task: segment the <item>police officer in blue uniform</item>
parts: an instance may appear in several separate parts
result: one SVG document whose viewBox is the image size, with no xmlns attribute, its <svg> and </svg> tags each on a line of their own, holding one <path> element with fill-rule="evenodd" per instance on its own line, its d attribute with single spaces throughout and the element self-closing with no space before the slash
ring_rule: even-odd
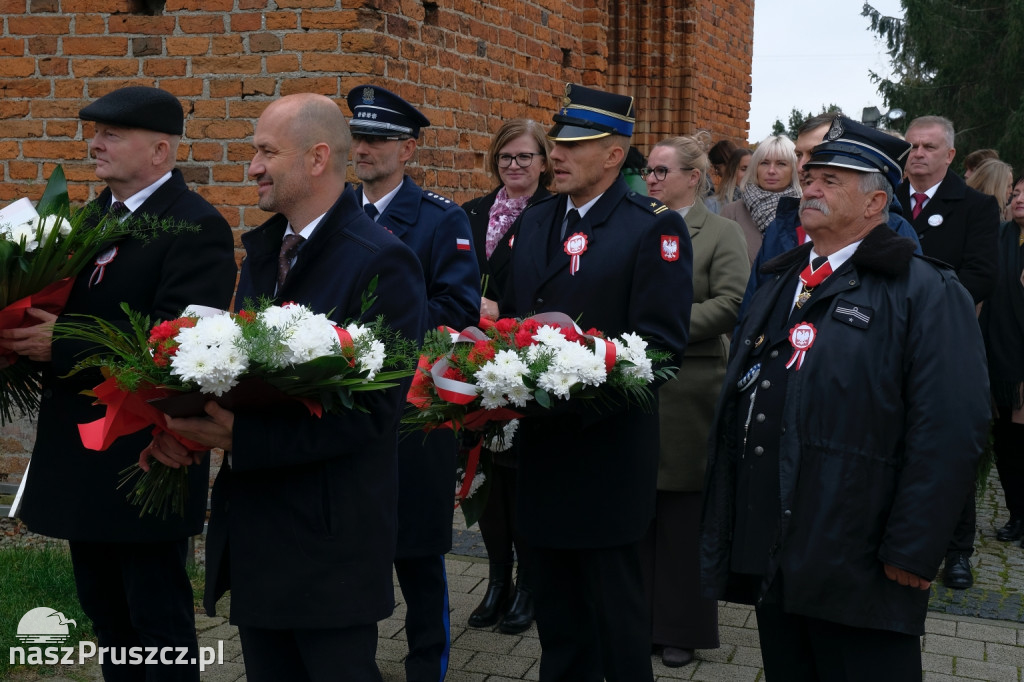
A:
<svg viewBox="0 0 1024 682">
<path fill-rule="evenodd" d="M 602 411 L 572 400 L 558 402 L 549 414 L 522 419 L 519 430 L 520 456 L 516 518 L 523 536 L 533 549 L 537 624 L 542 648 L 540 680 L 581 682 L 652 681 L 650 615 L 643 588 L 639 545 L 654 516 L 659 445 L 659 419 L 656 401 L 647 411 L 635 404 Z M 594 327 L 613 337 L 629 331 L 642 335 L 652 347 L 671 352 L 678 363 L 685 351 L 692 298 L 692 250 L 684 219 L 658 201 L 631 191 L 620 174 L 634 124 L 633 98 L 570 84 L 551 132 L 555 194 L 525 209 L 513 249 L 509 275 L 499 307 L 504 316 L 559 311 L 577 320 L 582 328 Z"/>
<path fill-rule="evenodd" d="M 431 124 L 425 116 L 399 96 L 375 85 L 359 85 L 349 92 L 347 100 L 353 115 L 350 124 L 353 138 L 352 159 L 355 172 L 362 184 L 356 191 L 367 214 L 409 246 L 418 256 L 426 278 L 428 299 L 428 328 L 447 326 L 460 330 L 479 321 L 480 273 L 472 242 L 471 229 L 465 212 L 451 200 L 421 189 L 403 170 L 416 151 L 420 129 Z M 445 678 L 450 644 L 449 608 L 443 555 L 451 549 L 457 443 L 453 431 L 437 430 L 425 437 L 417 434 L 404 438 L 399 445 L 399 527 L 395 568 L 407 607 L 406 630 L 410 650 L 405 665 L 408 682 L 427 682 Z"/>
</svg>

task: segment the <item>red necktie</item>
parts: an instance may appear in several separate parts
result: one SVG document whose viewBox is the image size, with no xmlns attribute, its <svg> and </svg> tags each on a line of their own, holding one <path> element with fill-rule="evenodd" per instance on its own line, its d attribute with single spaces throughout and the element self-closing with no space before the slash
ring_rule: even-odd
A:
<svg viewBox="0 0 1024 682">
<path fill-rule="evenodd" d="M 912 219 L 917 219 L 921 212 L 925 203 L 928 199 L 928 195 L 924 193 L 914 193 L 912 196 L 915 201 L 915 204 L 912 210 Z"/>
</svg>

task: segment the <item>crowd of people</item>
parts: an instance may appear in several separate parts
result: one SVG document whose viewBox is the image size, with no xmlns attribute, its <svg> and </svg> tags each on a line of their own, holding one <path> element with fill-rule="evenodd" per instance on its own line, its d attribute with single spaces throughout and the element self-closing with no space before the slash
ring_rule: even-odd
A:
<svg viewBox="0 0 1024 682">
<path fill-rule="evenodd" d="M 491 487 L 479 524 L 490 562 L 487 586 L 467 625 L 513 634 L 538 624 L 541 681 L 652 681 L 652 653 L 670 667 L 689 664 L 698 650 L 718 647 L 718 599 L 755 604 L 766 680 L 921 680 L 920 650 L 929 586 L 939 576 L 951 588 L 971 587 L 976 469 L 994 417 L 993 448 L 1011 519 L 997 537 L 1008 542 L 1024 538 L 1024 188 L 995 152 L 970 156 L 967 181 L 952 171 L 955 134 L 948 118 L 921 116 L 899 137 L 832 113 L 809 118 L 796 138 L 769 136 L 752 151 L 701 133 L 667 138 L 640 152 L 630 144 L 636 117 L 633 98 L 570 83 L 551 125 L 515 118 L 497 128 L 485 161 L 496 188 L 462 206 L 417 186 L 405 171 L 430 120 L 403 98 L 373 83 L 348 93 L 349 115 L 323 95 L 293 94 L 269 103 L 256 124 L 248 172 L 269 221 L 247 233 L 235 301 L 263 297 L 300 302 L 338 321 L 383 317 L 408 339 L 440 326 L 461 329 L 487 319 L 558 311 L 611 336 L 633 331 L 673 357 L 674 377 L 659 384 L 657 410 L 626 404 L 607 412 L 569 401 L 523 420 L 511 451 L 492 453 Z M 187 538 L 202 529 L 210 455 L 185 448 L 173 433 L 227 454 L 213 489 L 207 547 L 206 610 L 228 590 L 250 681 L 378 679 L 376 623 L 394 610 L 393 570 L 406 604 L 407 680 L 443 680 L 447 674 L 451 629 L 444 555 L 450 550 L 458 437 L 450 430 L 400 440 L 398 430 L 407 383 L 368 395 L 369 409 L 315 417 L 299 404 L 256 415 L 207 404 L 205 417 L 169 418 L 164 432 L 121 438 L 102 459 L 86 454 L 75 427 L 102 410 L 81 394 L 99 375 L 65 376 L 81 347 L 51 334 L 57 316 L 32 310 L 36 325 L 0 332 L 0 347 L 42 364 L 44 392 L 21 516 L 32 531 L 69 539 L 79 597 L 103 647 L 197 646 L 186 560 Z M 106 190 L 93 202 L 101 213 L 167 216 L 195 222 L 201 229 L 141 244 L 128 237 L 104 255 L 105 277 L 79 276 L 62 316 L 86 312 L 123 325 L 122 301 L 156 319 L 175 318 L 188 303 L 228 307 L 236 272 L 230 228 L 216 210 L 188 188 L 174 164 L 185 118 L 179 100 L 157 88 L 131 87 L 113 91 L 79 111 L 92 126 L 90 150 Z M 188 469 L 194 491 L 185 519 L 140 517 L 116 486 L 117 472 L 140 459 Z M 108 657 L 105 680 L 198 680 L 197 666 L 131 666 Z M 645 186 L 636 192 L 621 172 L 634 164 Z M 95 513 L 87 520 L 78 513 L 87 490 Z M 359 185 L 345 182 L 350 162 Z M 377 281 L 371 306 L 362 296 Z"/>
</svg>

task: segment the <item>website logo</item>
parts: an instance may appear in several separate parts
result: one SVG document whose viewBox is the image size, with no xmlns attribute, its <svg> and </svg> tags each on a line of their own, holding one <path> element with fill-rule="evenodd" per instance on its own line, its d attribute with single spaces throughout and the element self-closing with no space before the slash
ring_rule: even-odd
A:
<svg viewBox="0 0 1024 682">
<path fill-rule="evenodd" d="M 17 638 L 25 644 L 54 645 L 63 644 L 69 637 L 69 623 L 77 628 L 77 622 L 73 619 L 67 619 L 64 614 L 48 607 L 37 607 L 27 612 L 18 623 Z"/>
</svg>

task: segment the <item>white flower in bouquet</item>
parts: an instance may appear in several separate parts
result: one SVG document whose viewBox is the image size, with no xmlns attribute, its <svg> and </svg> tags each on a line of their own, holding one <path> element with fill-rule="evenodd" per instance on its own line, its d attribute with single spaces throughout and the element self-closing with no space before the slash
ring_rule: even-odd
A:
<svg viewBox="0 0 1024 682">
<path fill-rule="evenodd" d="M 519 423 L 519 419 L 513 419 L 504 425 L 501 433 L 492 436 L 485 446 L 489 450 L 493 452 L 501 452 L 506 451 L 511 448 L 516 431 Z"/>
<path fill-rule="evenodd" d="M 615 344 L 617 357 L 621 360 L 627 361 L 633 365 L 621 365 L 621 371 L 625 376 L 641 378 L 649 382 L 653 380 L 653 374 L 652 363 L 646 352 L 648 343 L 636 333 L 625 333 L 619 338 L 610 340 Z"/>
<path fill-rule="evenodd" d="M 302 306 L 292 304 L 284 306 L 271 306 L 259 313 L 260 320 L 270 328 L 281 332 L 280 344 L 268 360 L 268 365 L 274 368 L 281 368 L 303 363 L 335 352 L 338 348 L 338 339 L 332 322 L 323 314 L 316 314 Z"/>
<path fill-rule="evenodd" d="M 350 324 L 345 329 L 352 339 L 356 354 L 356 362 L 359 370 L 369 372 L 366 381 L 373 380 L 376 375 L 382 368 L 385 360 L 386 350 L 384 343 L 374 337 L 370 328 L 359 324 Z"/>
<path fill-rule="evenodd" d="M 237 343 L 241 336 L 241 328 L 226 314 L 200 318 L 194 327 L 181 329 L 176 338 L 179 344 L 177 351 L 171 360 L 171 372 L 186 382 L 194 382 L 199 385 L 200 391 L 220 396 L 238 383 L 238 378 L 248 367 L 248 358 L 238 347 Z"/>
<path fill-rule="evenodd" d="M 603 383 L 607 377 L 606 367 L 602 359 L 596 356 L 592 350 L 580 344 L 566 341 L 557 351 L 552 358 L 549 370 L 570 374 L 575 374 L 579 382 L 586 385 L 597 386 Z"/>
<path fill-rule="evenodd" d="M 67 236 L 71 231 L 72 227 L 69 221 L 57 215 L 47 215 L 42 220 L 42 234 L 43 238 L 48 237 L 56 228 L 61 236 Z"/>
<path fill-rule="evenodd" d="M 560 372 L 559 371 L 548 370 L 540 374 L 537 380 L 538 388 L 548 391 L 559 397 L 568 399 L 572 387 L 578 383 L 578 377 L 573 373 Z"/>
<path fill-rule="evenodd" d="M 9 241 L 16 243 L 24 242 L 26 252 L 33 252 L 39 247 L 38 231 L 34 223 L 23 223 L 18 225 L 6 226 L 3 227 L 3 236 Z"/>
<path fill-rule="evenodd" d="M 483 484 L 486 479 L 485 474 L 477 469 L 469 489 L 464 497 L 467 498 L 472 497 L 479 489 Z M 465 473 L 463 469 L 459 468 L 456 473 L 457 484 L 456 485 L 455 490 L 456 496 L 460 492 L 464 483 Z"/>
</svg>

